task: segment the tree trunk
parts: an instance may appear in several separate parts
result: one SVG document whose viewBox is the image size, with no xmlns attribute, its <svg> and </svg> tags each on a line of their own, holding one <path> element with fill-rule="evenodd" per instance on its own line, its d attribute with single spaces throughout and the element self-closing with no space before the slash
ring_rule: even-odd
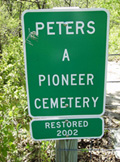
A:
<svg viewBox="0 0 120 162">
<path fill-rule="evenodd" d="M 39 0 L 36 0 L 36 2 L 38 9 L 41 9 L 40 5 Z"/>
<path fill-rule="evenodd" d="M 20 6 L 19 15 L 19 22 L 20 20 L 19 27 L 19 37 L 21 37 L 21 20 L 20 22 L 21 18 L 21 14 L 22 6 L 22 2 L 20 2 Z"/>
<path fill-rule="evenodd" d="M 2 40 L 1 42 L 2 38 L 1 37 L 2 37 L 0 32 L 0 55 L 1 53 L 2 55 Z M 1 59 L 1 56 L 0 57 Z"/>
</svg>

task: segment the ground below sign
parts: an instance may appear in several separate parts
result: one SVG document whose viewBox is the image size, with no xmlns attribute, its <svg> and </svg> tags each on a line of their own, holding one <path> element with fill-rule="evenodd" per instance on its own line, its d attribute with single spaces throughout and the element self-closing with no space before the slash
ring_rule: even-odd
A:
<svg viewBox="0 0 120 162">
<path fill-rule="evenodd" d="M 78 10 L 30 10 L 24 12 L 22 17 L 23 25 L 24 46 L 25 60 L 26 72 L 27 92 L 28 96 L 29 112 L 30 116 L 35 117 L 67 116 L 71 117 L 85 115 L 101 115 L 104 113 L 105 97 L 106 64 L 107 60 L 108 28 L 109 17 L 107 11 L 103 9 L 92 9 L 82 10 L 76 9 Z"/>
<path fill-rule="evenodd" d="M 98 138 L 102 137 L 104 129 L 104 123 L 102 118 L 92 118 L 86 119 L 87 118 L 83 119 L 70 119 L 66 120 L 62 119 L 56 120 L 32 120 L 30 124 L 31 128 L 31 134 L 33 139 L 36 140 L 49 140 L 53 139 L 57 140 L 58 139 L 69 139 L 86 138 Z"/>
</svg>

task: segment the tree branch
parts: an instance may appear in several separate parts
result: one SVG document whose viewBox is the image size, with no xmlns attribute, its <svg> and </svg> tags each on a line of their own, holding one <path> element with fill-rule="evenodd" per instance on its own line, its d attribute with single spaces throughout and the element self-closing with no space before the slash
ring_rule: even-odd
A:
<svg viewBox="0 0 120 162">
<path fill-rule="evenodd" d="M 71 5 L 71 0 L 69 0 L 69 2 L 66 0 L 65 1 L 65 3 L 69 5 L 70 8 Z"/>
</svg>

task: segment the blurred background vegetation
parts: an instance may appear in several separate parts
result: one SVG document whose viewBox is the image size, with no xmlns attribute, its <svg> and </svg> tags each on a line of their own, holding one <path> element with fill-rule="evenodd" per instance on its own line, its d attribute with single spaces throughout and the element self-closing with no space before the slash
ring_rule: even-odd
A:
<svg viewBox="0 0 120 162">
<path fill-rule="evenodd" d="M 29 9 L 49 9 L 55 7 L 65 7 L 75 6 L 81 8 L 105 8 L 109 10 L 110 14 L 110 23 L 109 46 L 109 54 L 120 54 L 120 0 L 53 0 L 55 1 L 49 0 L 0 0 L 0 162 L 10 162 L 33 161 L 37 161 L 41 159 L 46 162 L 49 161 L 54 161 L 55 153 L 55 142 L 53 141 L 47 142 L 49 141 L 37 142 L 33 141 L 30 136 L 29 125 L 30 118 L 28 115 L 25 78 L 24 63 L 23 45 L 21 23 L 21 15 L 24 10 Z M 120 59 L 118 57 L 113 59 Z"/>
</svg>

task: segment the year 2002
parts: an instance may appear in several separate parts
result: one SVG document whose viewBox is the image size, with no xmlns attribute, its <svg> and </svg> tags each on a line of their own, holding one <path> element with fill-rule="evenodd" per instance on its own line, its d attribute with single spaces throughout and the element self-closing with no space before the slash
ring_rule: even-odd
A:
<svg viewBox="0 0 120 162">
<path fill-rule="evenodd" d="M 72 130 L 71 129 L 67 130 L 57 130 L 57 136 L 77 136 L 78 134 L 78 130 L 76 129 Z"/>
</svg>

